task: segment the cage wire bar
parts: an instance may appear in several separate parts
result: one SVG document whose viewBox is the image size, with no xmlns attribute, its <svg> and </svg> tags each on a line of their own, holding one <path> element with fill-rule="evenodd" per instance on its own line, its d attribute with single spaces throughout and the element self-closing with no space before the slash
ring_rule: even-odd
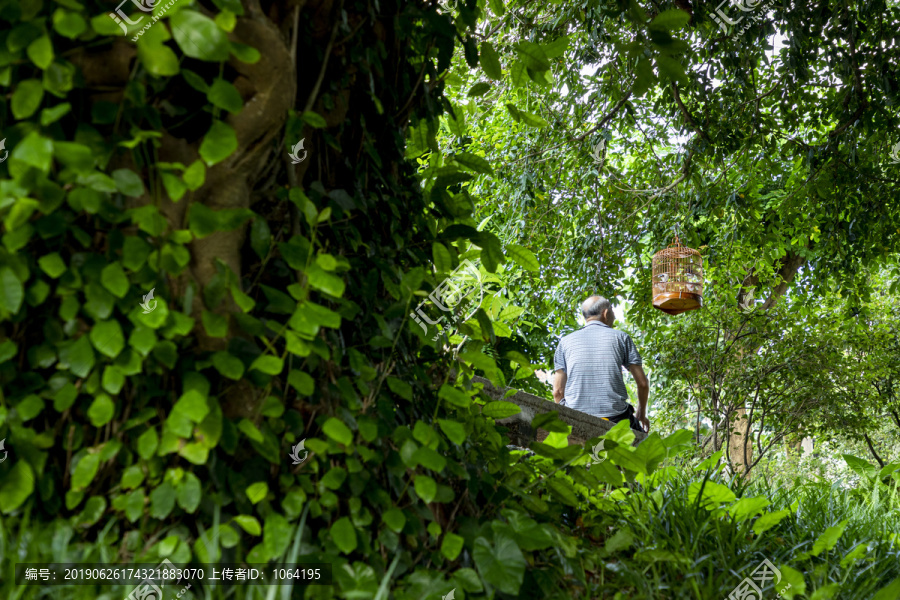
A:
<svg viewBox="0 0 900 600">
<path fill-rule="evenodd" d="M 676 232 L 674 243 L 654 255 L 652 261 L 652 282 L 653 306 L 667 314 L 674 315 L 701 308 L 704 279 L 703 274 L 703 259 L 698 251 L 682 245 Z"/>
</svg>

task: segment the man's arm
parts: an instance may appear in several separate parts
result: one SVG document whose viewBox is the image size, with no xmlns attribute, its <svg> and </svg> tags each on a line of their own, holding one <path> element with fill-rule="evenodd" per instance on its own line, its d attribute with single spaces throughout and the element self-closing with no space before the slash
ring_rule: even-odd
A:
<svg viewBox="0 0 900 600">
<path fill-rule="evenodd" d="M 564 393 L 567 380 L 567 376 L 565 371 L 561 369 L 555 371 L 553 382 L 553 394 L 554 402 L 558 404 L 564 397 Z"/>
<path fill-rule="evenodd" d="M 641 364 L 632 364 L 627 367 L 634 377 L 637 387 L 639 404 L 635 416 L 645 427 L 645 431 L 649 432 L 649 421 L 646 415 L 648 397 L 649 393 L 649 382 L 644 372 Z"/>
</svg>

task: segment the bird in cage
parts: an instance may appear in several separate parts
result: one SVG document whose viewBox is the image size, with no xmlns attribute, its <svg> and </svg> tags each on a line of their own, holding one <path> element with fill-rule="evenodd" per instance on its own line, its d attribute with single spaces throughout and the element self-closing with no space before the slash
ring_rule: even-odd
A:
<svg viewBox="0 0 900 600">
<path fill-rule="evenodd" d="M 657 281 L 661 283 L 665 283 L 668 281 L 669 277 L 668 273 L 664 272 L 656 275 L 656 277 Z"/>
</svg>

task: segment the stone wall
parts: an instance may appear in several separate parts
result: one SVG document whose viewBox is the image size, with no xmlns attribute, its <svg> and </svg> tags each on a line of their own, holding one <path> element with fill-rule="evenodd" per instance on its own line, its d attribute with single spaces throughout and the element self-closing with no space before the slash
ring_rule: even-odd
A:
<svg viewBox="0 0 900 600">
<path fill-rule="evenodd" d="M 557 410 L 559 419 L 572 427 L 572 431 L 568 439 L 570 444 L 582 445 L 588 440 L 606 433 L 615 425 L 609 421 L 559 405 L 554 402 L 520 391 L 506 398 L 502 396 L 511 388 L 498 388 L 482 377 L 473 377 L 474 382 L 484 384 L 484 391 L 492 400 L 505 400 L 517 404 L 521 409 L 520 413 L 511 417 L 497 420 L 497 423 L 510 429 L 508 435 L 512 444 L 527 448 L 532 441 L 543 441 L 549 433 L 539 428 L 535 432 L 531 425 L 532 419 L 537 415 Z M 643 431 L 633 430 L 635 437 L 634 446 L 646 438 L 647 434 Z"/>
</svg>

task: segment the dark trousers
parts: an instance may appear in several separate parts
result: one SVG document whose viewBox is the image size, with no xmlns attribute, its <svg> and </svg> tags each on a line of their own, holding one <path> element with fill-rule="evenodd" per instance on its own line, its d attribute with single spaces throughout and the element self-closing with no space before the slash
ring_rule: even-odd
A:
<svg viewBox="0 0 900 600">
<path fill-rule="evenodd" d="M 605 418 L 614 423 L 617 423 L 625 419 L 628 419 L 631 429 L 642 431 L 645 431 L 639 420 L 635 416 L 634 407 L 629 404 L 627 409 L 623 412 L 617 415 Z"/>
</svg>

